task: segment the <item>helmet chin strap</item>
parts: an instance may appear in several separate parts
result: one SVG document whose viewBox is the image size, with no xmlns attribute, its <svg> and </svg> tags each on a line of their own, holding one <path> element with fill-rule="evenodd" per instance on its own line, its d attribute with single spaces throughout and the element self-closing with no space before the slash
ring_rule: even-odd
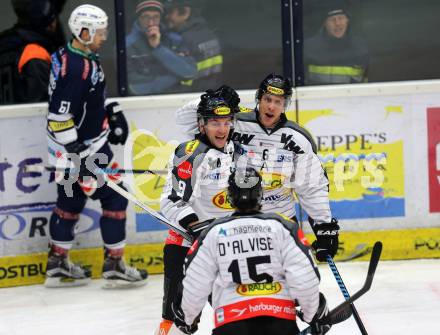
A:
<svg viewBox="0 0 440 335">
<path fill-rule="evenodd" d="M 205 123 L 203 119 L 199 119 L 198 122 L 198 127 L 200 134 L 205 135 L 206 133 L 205 128 L 204 130 Z"/>
<path fill-rule="evenodd" d="M 78 41 L 89 49 L 88 46 L 92 44 L 93 43 L 93 39 L 88 41 L 85 41 L 79 37 L 77 37 Z"/>
<path fill-rule="evenodd" d="M 86 41 L 81 38 L 80 35 L 75 35 L 75 36 L 80 43 L 84 45 L 84 46 L 88 48 L 88 46 L 92 44 L 93 43 L 94 35 L 93 33 L 93 35 L 89 32 L 91 31 L 87 29 L 89 33 L 90 39 L 91 40 Z"/>
<path fill-rule="evenodd" d="M 78 36 L 73 36 L 75 37 L 72 44 L 73 47 L 78 48 L 83 52 L 84 52 L 87 54 L 91 54 L 94 52 L 89 48 L 90 43 L 86 45 L 82 39 L 77 37 Z"/>
</svg>

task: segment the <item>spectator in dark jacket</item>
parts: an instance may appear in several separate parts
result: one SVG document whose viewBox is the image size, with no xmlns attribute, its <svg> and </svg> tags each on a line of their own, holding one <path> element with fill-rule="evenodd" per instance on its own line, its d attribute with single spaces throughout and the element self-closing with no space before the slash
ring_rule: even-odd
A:
<svg viewBox="0 0 440 335">
<path fill-rule="evenodd" d="M 326 7 L 325 16 L 326 16 L 321 28 L 317 34 L 311 38 L 306 40 L 304 46 L 305 83 L 309 85 L 332 84 L 340 84 L 359 83 L 368 81 L 367 75 L 369 59 L 369 55 L 368 48 L 364 39 L 360 36 L 354 34 L 350 28 L 350 17 L 343 1 L 334 1 Z"/>
<path fill-rule="evenodd" d="M 163 5 L 160 1 L 142 1 L 137 5 L 136 10 L 137 19 L 134 23 L 131 32 L 126 39 L 129 92 L 136 95 L 144 95 L 162 93 L 170 93 L 180 91 L 181 81 L 194 79 L 197 71 L 195 60 L 190 55 L 188 48 L 186 48 L 181 37 L 177 35 L 172 35 L 163 30 L 160 24 L 164 10 Z"/>
<path fill-rule="evenodd" d="M 205 19 L 199 15 L 199 9 L 191 5 L 191 1 L 185 0 L 168 0 L 165 3 L 165 20 L 167 25 L 170 30 L 181 35 L 186 45 L 188 45 L 190 54 L 194 57 L 197 63 L 197 75 L 195 79 L 190 81 L 181 82 L 188 87 L 185 91 L 203 91 L 208 87 L 217 87 L 222 84 L 221 71 L 222 73 L 223 57 L 219 40 L 215 33 L 209 27 Z"/>
<path fill-rule="evenodd" d="M 2 75 L 0 79 L 0 104 L 9 104 L 48 101 L 48 88 L 50 68 L 50 54 L 55 51 L 58 46 L 56 40 L 57 22 L 55 9 L 51 0 L 12 0 L 12 4 L 18 19 L 14 26 L 0 34 L 0 71 Z"/>
</svg>

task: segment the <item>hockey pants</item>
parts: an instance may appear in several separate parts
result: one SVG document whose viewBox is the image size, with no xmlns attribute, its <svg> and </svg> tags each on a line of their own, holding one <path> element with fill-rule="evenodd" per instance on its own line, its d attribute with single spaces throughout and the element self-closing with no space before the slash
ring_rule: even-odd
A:
<svg viewBox="0 0 440 335">
<path fill-rule="evenodd" d="M 212 334 L 215 335 L 268 335 L 294 335 L 299 333 L 299 330 L 295 321 L 265 316 L 257 317 L 234 322 L 228 323 L 212 330 Z"/>
<path fill-rule="evenodd" d="M 174 298 L 179 296 L 179 288 L 184 276 L 183 275 L 183 271 L 184 261 L 188 251 L 190 248 L 172 244 L 166 244 L 163 249 L 164 257 L 164 290 L 162 312 L 163 319 L 170 320 L 174 320 L 174 315 L 171 308 L 172 303 Z"/>
</svg>

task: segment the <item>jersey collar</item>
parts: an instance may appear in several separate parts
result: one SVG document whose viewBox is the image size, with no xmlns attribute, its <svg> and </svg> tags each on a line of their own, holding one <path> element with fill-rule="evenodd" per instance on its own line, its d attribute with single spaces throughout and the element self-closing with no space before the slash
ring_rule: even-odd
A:
<svg viewBox="0 0 440 335">
<path fill-rule="evenodd" d="M 259 112 L 258 108 L 255 108 L 256 118 L 257 122 L 260 126 L 266 133 L 266 134 L 270 135 L 276 131 L 284 126 L 288 120 L 284 112 L 280 115 L 280 119 L 276 125 L 272 128 L 266 128 L 261 122 L 259 118 Z"/>
<path fill-rule="evenodd" d="M 71 43 L 70 41 L 67 45 L 68 50 L 79 55 L 85 58 L 87 58 L 93 60 L 98 60 L 98 58 L 97 54 L 93 53 L 94 52 L 87 53 L 77 48 L 74 48 Z"/>
</svg>

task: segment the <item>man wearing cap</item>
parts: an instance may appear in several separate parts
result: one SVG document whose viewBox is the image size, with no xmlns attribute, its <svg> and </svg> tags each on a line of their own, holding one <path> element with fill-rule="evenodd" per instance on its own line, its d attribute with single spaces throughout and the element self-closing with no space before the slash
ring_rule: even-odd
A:
<svg viewBox="0 0 440 335">
<path fill-rule="evenodd" d="M 194 78 L 197 72 L 196 64 L 194 59 L 190 54 L 188 49 L 180 36 L 172 36 L 161 28 L 161 21 L 164 10 L 162 2 L 153 0 L 139 2 L 136 8 L 136 20 L 133 25 L 131 32 L 126 39 L 129 93 L 136 95 L 143 95 L 163 93 L 170 93 L 179 91 L 180 83 L 183 80 L 190 80 Z"/>
<path fill-rule="evenodd" d="M 24 103 L 33 102 L 47 101 L 50 66 L 50 54 L 56 50 L 57 46 L 54 42 L 57 28 L 56 12 L 52 2 L 48 0 L 12 0 L 12 4 L 18 19 L 14 27 L 5 31 L 0 34 L 0 71 L 2 75 L 0 82 L 0 104 Z"/>
<path fill-rule="evenodd" d="M 368 48 L 364 39 L 360 36 L 353 33 L 350 28 L 350 17 L 343 1 L 335 1 L 330 5 L 325 8 L 325 18 L 321 28 L 316 35 L 305 41 L 304 46 L 304 59 L 305 83 L 309 85 L 340 84 L 360 83 L 368 81 L 367 74 L 369 59 L 369 55 Z"/>
<path fill-rule="evenodd" d="M 221 83 L 221 76 L 223 61 L 223 57 L 221 51 L 220 41 L 214 32 L 209 27 L 206 21 L 200 14 L 200 8 L 192 5 L 190 0 L 167 0 L 165 3 L 165 19 L 167 27 L 173 32 L 181 35 L 183 39 L 188 46 L 191 54 L 195 59 L 197 63 L 197 74 L 196 79 L 182 82 L 182 91 L 202 91 L 209 87 L 218 87 Z"/>
</svg>

